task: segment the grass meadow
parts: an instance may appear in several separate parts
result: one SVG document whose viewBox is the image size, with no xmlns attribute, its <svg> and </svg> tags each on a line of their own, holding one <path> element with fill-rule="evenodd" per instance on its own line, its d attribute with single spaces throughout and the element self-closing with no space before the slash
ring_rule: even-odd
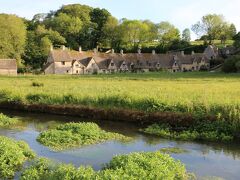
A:
<svg viewBox="0 0 240 180">
<path fill-rule="evenodd" d="M 229 118 L 239 119 L 240 103 L 240 74 L 206 73 L 178 73 L 174 74 L 165 72 L 160 73 L 127 74 L 72 76 L 57 75 L 51 76 L 26 76 L 10 77 L 0 76 L 0 101 L 8 101 L 21 102 L 29 104 L 57 104 L 80 105 L 85 105 L 93 107 L 112 108 L 118 108 L 133 109 L 145 111 L 157 111 L 184 112 L 196 114 L 212 114 L 220 117 L 225 116 Z"/>
</svg>

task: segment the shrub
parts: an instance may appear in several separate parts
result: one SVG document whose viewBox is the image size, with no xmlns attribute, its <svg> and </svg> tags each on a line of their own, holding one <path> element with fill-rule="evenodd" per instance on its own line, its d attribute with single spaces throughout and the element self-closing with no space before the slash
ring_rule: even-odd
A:
<svg viewBox="0 0 240 180">
<path fill-rule="evenodd" d="M 0 179 L 4 178 L 2 179 L 12 178 L 17 170 L 19 170 L 23 164 L 26 160 L 31 159 L 35 156 L 33 152 L 30 149 L 28 145 L 24 142 L 20 141 L 16 141 L 6 137 L 0 136 Z"/>
<path fill-rule="evenodd" d="M 19 123 L 18 119 L 14 118 L 11 118 L 1 113 L 0 114 L 0 127 L 9 127 L 13 125 L 17 125 L 15 124 Z"/>
<path fill-rule="evenodd" d="M 36 82 L 32 82 L 32 86 L 35 87 L 43 87 L 45 85 L 42 83 Z"/>
<path fill-rule="evenodd" d="M 116 180 L 127 179 L 148 179 L 152 180 L 159 179 L 172 179 L 181 180 L 188 179 L 188 174 L 184 166 L 180 161 L 176 161 L 168 155 L 157 152 L 149 152 L 145 153 L 134 153 L 127 155 L 120 155 L 115 157 L 100 171 L 96 172 L 90 167 L 82 167 L 76 168 L 71 165 L 52 165 L 49 161 L 42 159 L 39 160 L 35 163 L 29 168 L 22 173 L 21 178 L 23 180 L 42 180 L 49 179 L 62 180 L 66 180 L 70 179 L 73 180 L 84 179 L 88 180 L 101 179 L 112 179 Z"/>
<path fill-rule="evenodd" d="M 171 127 L 167 125 L 155 124 L 151 125 L 144 129 L 139 131 L 144 132 L 148 134 L 151 134 L 159 136 L 166 138 L 180 139 L 183 140 L 198 140 L 219 141 L 231 141 L 234 139 L 235 133 L 235 127 L 234 127 L 229 123 L 225 121 L 223 121 L 217 120 L 219 121 L 209 122 L 199 122 L 193 125 L 186 130 L 181 130 L 177 131 L 173 129 L 171 129 Z"/>
<path fill-rule="evenodd" d="M 223 72 L 228 73 L 234 73 L 239 72 L 240 68 L 239 69 L 240 65 L 239 67 L 240 60 L 240 56 L 235 56 L 228 58 L 224 63 L 222 69 Z"/>
<path fill-rule="evenodd" d="M 49 130 L 41 133 L 38 137 L 37 140 L 41 143 L 55 150 L 61 150 L 69 148 L 81 146 L 94 144 L 104 142 L 108 140 L 114 140 L 127 141 L 131 140 L 131 138 L 123 136 L 123 135 L 117 133 L 113 133 L 107 132 L 101 129 L 97 124 L 93 123 L 69 123 L 58 126 L 54 129 Z"/>
</svg>

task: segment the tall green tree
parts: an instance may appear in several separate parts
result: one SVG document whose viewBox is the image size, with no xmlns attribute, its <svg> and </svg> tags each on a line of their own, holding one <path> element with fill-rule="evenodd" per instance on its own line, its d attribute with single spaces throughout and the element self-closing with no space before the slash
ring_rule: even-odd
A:
<svg viewBox="0 0 240 180">
<path fill-rule="evenodd" d="M 225 19 L 224 16 L 215 14 L 209 14 L 207 15 L 202 17 L 201 21 L 198 22 L 192 26 L 192 30 L 199 36 L 204 36 L 208 38 L 210 45 L 214 39 L 221 39 L 223 44 L 227 39 L 231 39 L 233 36 L 235 29 L 234 31 L 235 26 L 233 24 L 229 24 Z"/>
<path fill-rule="evenodd" d="M 71 16 L 67 14 L 63 13 L 61 13 L 59 14 L 53 18 L 45 22 L 48 28 L 52 28 L 55 31 L 59 32 L 67 41 L 67 46 L 76 49 L 79 47 L 78 39 L 80 34 L 82 30 L 83 24 L 80 18 Z"/>
<path fill-rule="evenodd" d="M 63 37 L 56 31 L 46 29 L 44 25 L 38 25 L 35 30 L 28 31 L 27 36 L 27 42 L 24 55 L 23 57 L 25 61 L 25 65 L 31 66 L 34 69 L 38 69 L 43 67 L 43 65 L 46 61 L 50 50 L 50 46 L 65 44 L 66 42 L 64 37 Z"/>
<path fill-rule="evenodd" d="M 20 63 L 21 57 L 22 53 L 23 54 L 25 46 L 26 40 L 26 26 L 23 20 L 23 19 L 20 18 L 14 15 L 0 14 L 0 58 L 16 58 Z"/>
<path fill-rule="evenodd" d="M 121 32 L 119 30 L 119 23 L 117 19 L 111 16 L 109 16 L 108 19 L 103 28 L 104 38 L 103 42 L 105 47 L 108 47 L 115 48 L 119 49 L 119 47 L 121 43 Z"/>
<path fill-rule="evenodd" d="M 147 41 L 149 37 L 147 35 L 149 32 L 150 28 L 148 25 L 148 24 L 141 22 L 143 21 L 135 20 L 127 20 L 125 18 L 119 28 L 122 34 L 122 41 L 124 46 L 128 48 L 135 48 L 139 46 L 142 42 L 146 42 Z"/>
<path fill-rule="evenodd" d="M 182 39 L 183 41 L 190 42 L 191 40 L 191 33 L 190 29 L 186 28 L 185 30 L 184 28 L 182 35 Z"/>
<path fill-rule="evenodd" d="M 168 22 L 160 22 L 162 23 L 158 24 L 158 39 L 163 46 L 168 44 L 172 42 L 173 41 L 180 40 L 180 31 L 173 25 Z"/>
<path fill-rule="evenodd" d="M 104 27 L 108 20 L 111 15 L 106 9 L 95 8 L 91 13 L 90 11 L 91 22 L 94 23 L 91 34 L 92 34 L 92 39 L 93 47 L 101 46 L 104 40 Z"/>
</svg>

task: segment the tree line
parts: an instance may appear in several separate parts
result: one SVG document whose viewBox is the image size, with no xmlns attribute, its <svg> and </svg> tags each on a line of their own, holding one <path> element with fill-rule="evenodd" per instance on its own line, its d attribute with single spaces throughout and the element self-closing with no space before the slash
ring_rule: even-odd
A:
<svg viewBox="0 0 240 180">
<path fill-rule="evenodd" d="M 200 21 L 193 25 L 191 29 L 187 28 L 181 33 L 179 29 L 172 24 L 166 21 L 155 24 L 149 20 L 131 20 L 123 18 L 119 20 L 112 16 L 110 12 L 105 9 L 93 8 L 89 6 L 77 4 L 63 6 L 56 11 L 52 11 L 46 14 L 36 14 L 32 20 L 27 20 L 14 15 L 0 14 L 0 58 L 15 58 L 22 62 L 23 65 L 28 66 L 34 69 L 42 68 L 47 58 L 51 44 L 56 47 L 63 45 L 76 50 L 81 46 L 85 50 L 96 48 L 101 51 L 113 48 L 119 51 L 123 48 L 125 52 L 136 52 L 137 48 L 142 48 L 143 52 L 149 52 L 154 48 L 159 53 L 164 53 L 168 51 L 188 48 L 189 53 L 192 49 L 200 52 L 204 49 L 204 45 L 194 46 L 190 44 L 191 39 L 191 30 L 194 32 L 207 44 L 211 44 L 213 40 L 218 39 L 224 43 L 228 40 L 236 38 L 240 39 L 234 24 L 227 22 L 222 15 L 210 14 L 203 17 Z"/>
</svg>

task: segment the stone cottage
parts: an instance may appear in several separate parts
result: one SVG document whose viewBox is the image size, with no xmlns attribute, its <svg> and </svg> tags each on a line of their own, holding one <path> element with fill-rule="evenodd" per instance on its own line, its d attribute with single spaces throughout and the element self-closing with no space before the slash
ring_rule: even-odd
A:
<svg viewBox="0 0 240 180">
<path fill-rule="evenodd" d="M 0 75 L 17 75 L 17 63 L 15 59 L 0 59 Z"/>
<path fill-rule="evenodd" d="M 137 53 L 123 53 L 122 49 L 120 53 L 116 53 L 112 50 L 106 53 L 102 53 L 95 51 L 83 51 L 79 47 L 79 51 L 75 51 L 67 49 L 64 46 L 60 49 L 52 49 L 47 60 L 44 70 L 45 74 L 84 74 L 105 73 L 128 72 L 146 72 L 151 71 L 166 70 L 171 72 L 194 71 L 198 71 L 202 69 L 209 69 L 209 59 L 203 54 L 195 54 L 194 52 L 190 55 L 185 55 L 184 52 L 173 54 L 157 54 L 153 49 L 152 53 L 142 53 L 139 49 Z"/>
</svg>

